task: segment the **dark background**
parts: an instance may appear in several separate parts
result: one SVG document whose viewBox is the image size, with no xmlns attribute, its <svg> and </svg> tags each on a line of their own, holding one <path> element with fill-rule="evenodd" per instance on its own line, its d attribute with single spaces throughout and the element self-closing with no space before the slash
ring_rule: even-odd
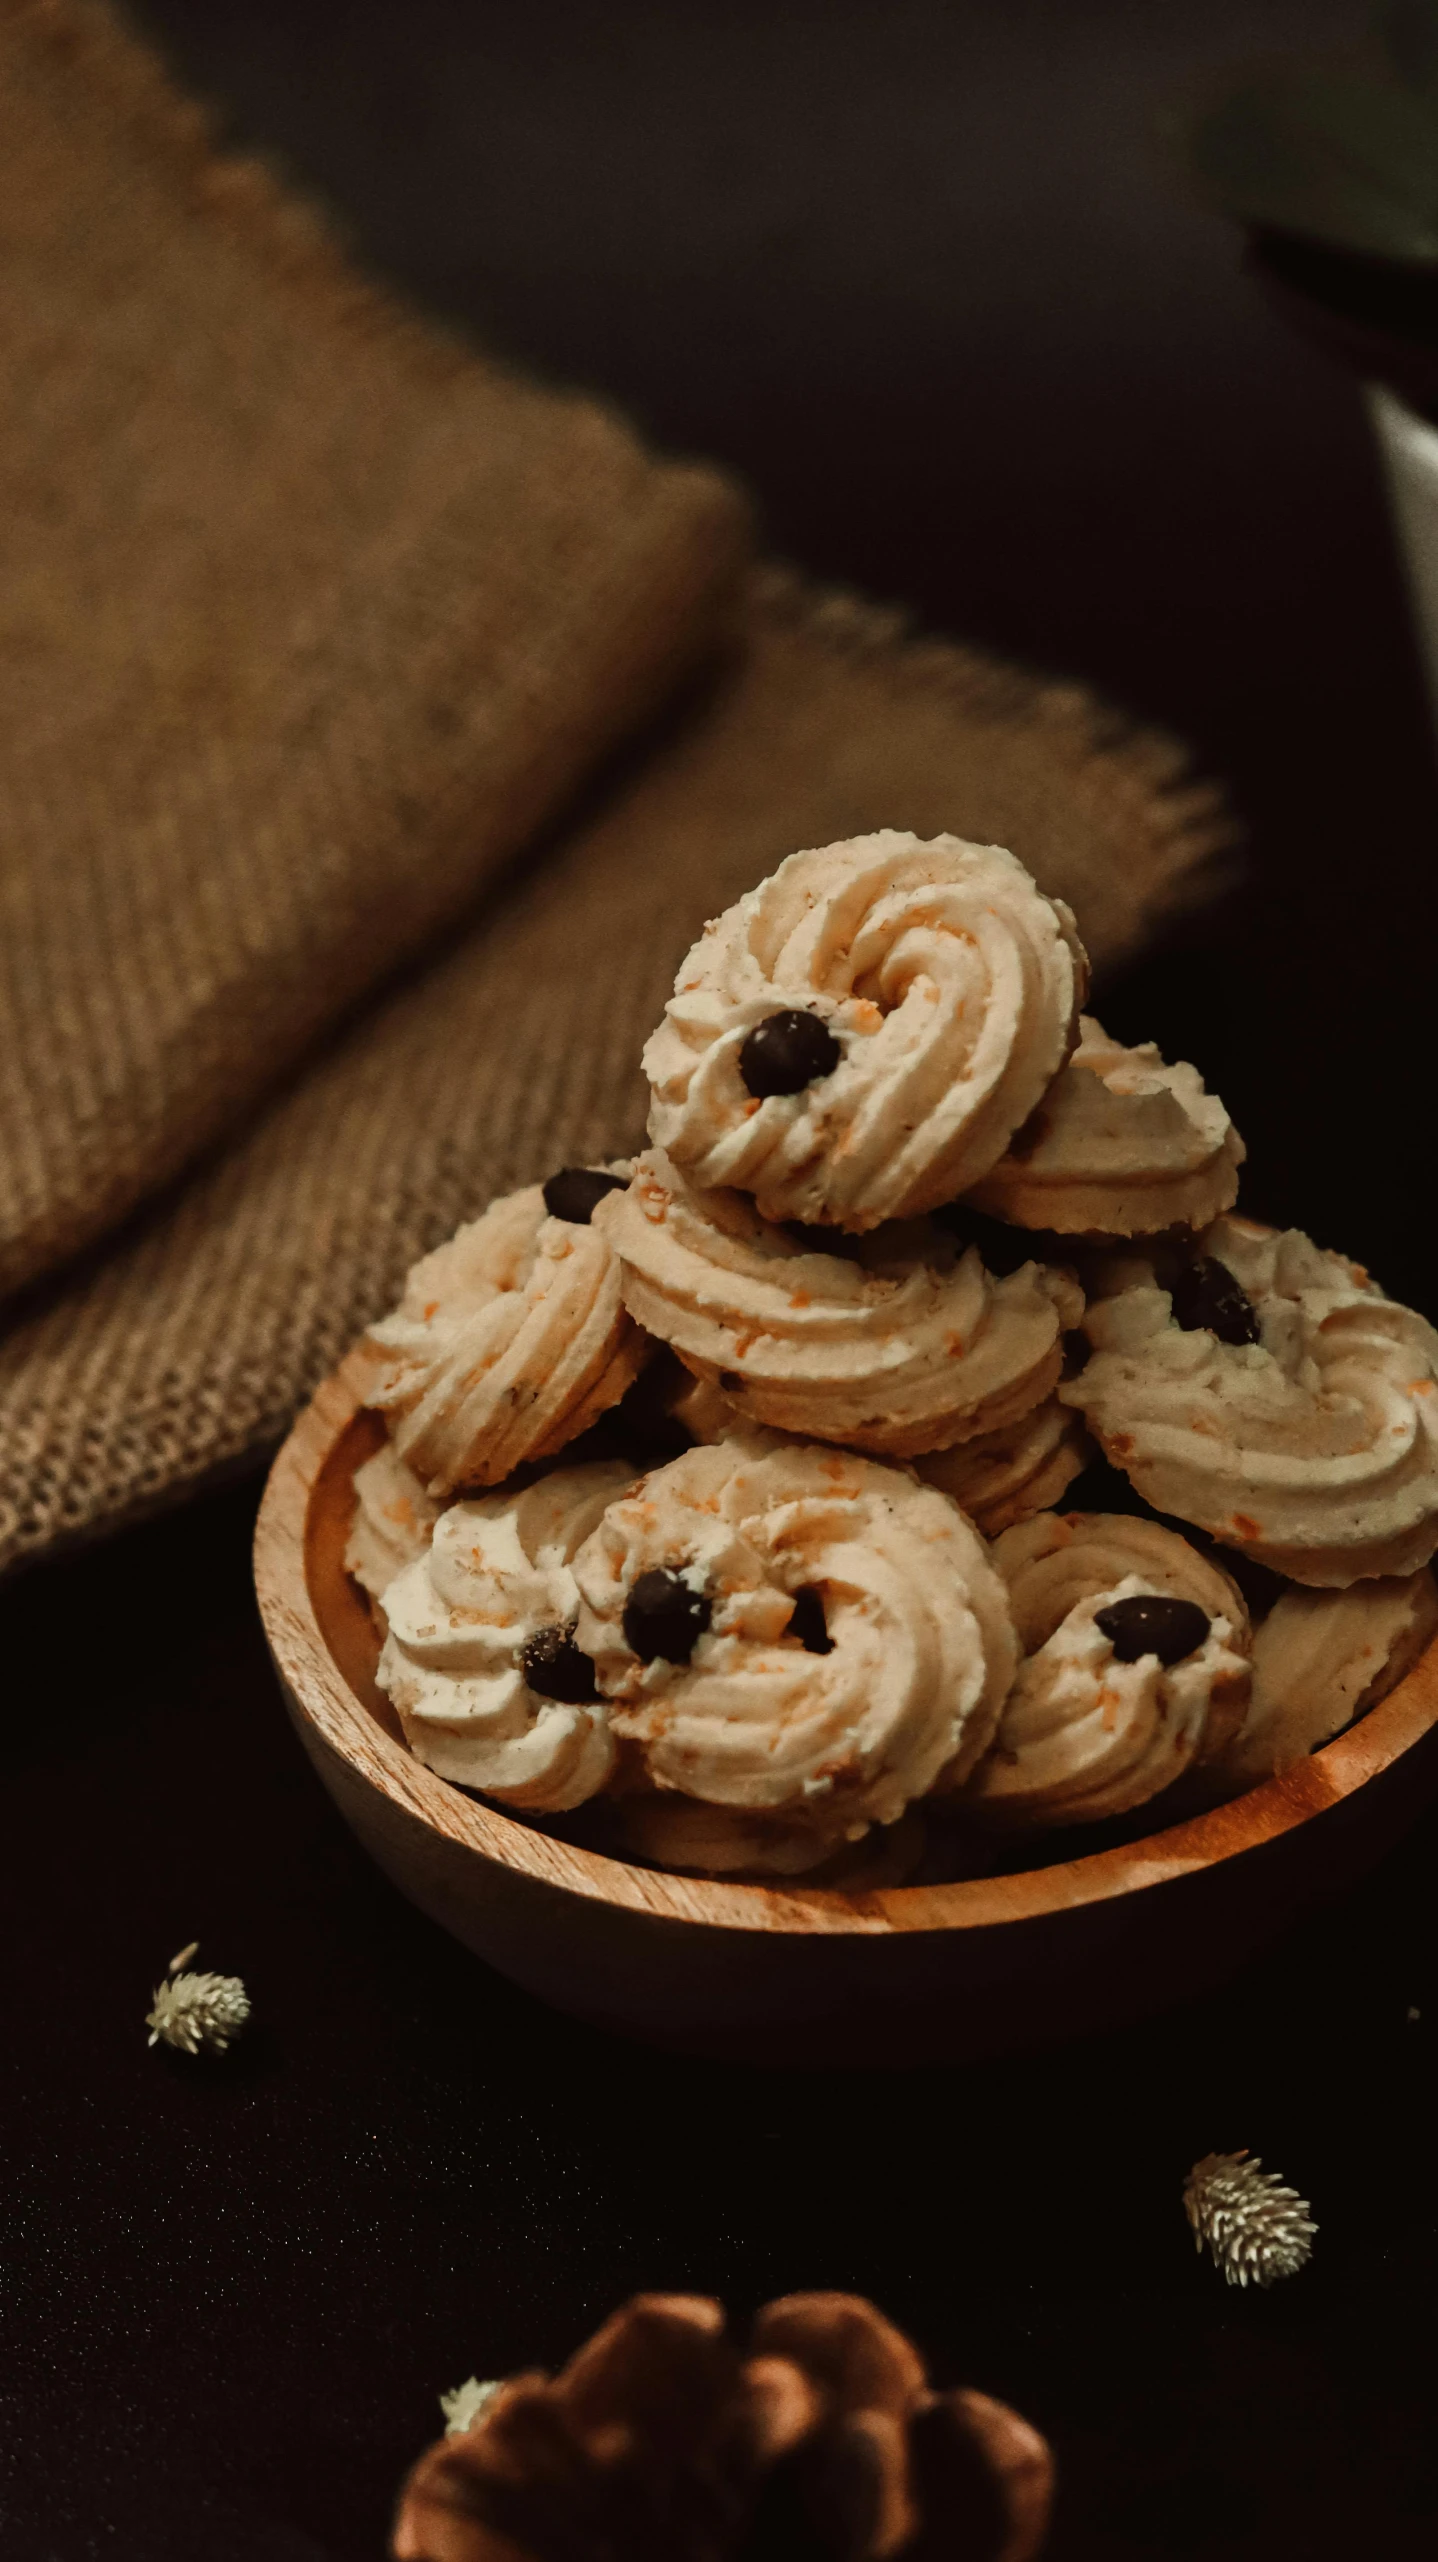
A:
<svg viewBox="0 0 1438 2562">
<path fill-rule="evenodd" d="M 664 2059 L 562 2023 L 488 1974 L 402 1904 L 355 1851 L 290 1740 L 253 1613 L 246 1549 L 256 1490 L 246 1485 L 22 1582 L 0 1598 L 7 1741 L 4 2244 L 0 2254 L 0 2555 L 10 2562 L 378 2562 L 396 2479 L 437 2425 L 436 2393 L 467 2375 L 557 2361 L 634 2286 L 710 2288 L 741 2308 L 798 2285 L 858 2286 L 916 2332 L 939 2375 L 1011 2397 L 1054 2437 L 1063 2470 L 1054 2562 L 1431 2553 L 1438 2547 L 1434 2034 L 1438 2034 L 1432 1819 L 1370 1880 L 1217 1997 L 1145 2028 L 1021 2062 L 889 2078 L 740 2071 Z M 1199 1060 L 1250 1140 L 1249 1203 L 1351 1250 L 1429 1311 L 1430 1010 L 1438 801 L 1420 683 L 1358 393 L 1268 316 L 1224 227 L 1190 205 L 1155 130 L 1160 112 L 1237 56 L 1355 29 L 1362 10 L 1305 0 L 787 0 L 665 7 L 554 0 L 152 0 L 138 13 L 245 140 L 271 147 L 340 210 L 366 256 L 540 370 L 612 393 L 661 441 L 722 456 L 750 479 L 776 549 L 1030 661 L 1083 675 L 1191 740 L 1250 828 L 1248 889 L 1104 996 L 1109 1027 Z M 1310 2196 L 1322 2231 L 1311 2270 L 1266 2298 L 1230 2295 L 1192 2252 L 1178 2191 L 1197 2154 L 1250 2144 Z M 142 2017 L 167 1957 L 198 1931 L 202 1962 L 246 1976 L 255 2026 L 213 2065 L 145 2051 Z"/>
</svg>

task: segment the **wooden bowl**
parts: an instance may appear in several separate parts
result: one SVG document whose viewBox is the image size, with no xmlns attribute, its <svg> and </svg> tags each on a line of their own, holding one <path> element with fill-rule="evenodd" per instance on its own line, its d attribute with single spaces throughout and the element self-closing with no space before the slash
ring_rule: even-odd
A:
<svg viewBox="0 0 1438 2562">
<path fill-rule="evenodd" d="M 405 1895 L 481 1957 L 542 1999 L 600 2026 L 691 2051 L 757 2060 L 857 2063 L 967 2057 L 1113 2023 L 1177 2000 L 1220 1978 L 1266 1939 L 1371 1863 L 1438 1789 L 1438 1640 L 1383 1703 L 1325 1749 L 1231 1803 L 1128 1844 L 1013 1875 L 861 1891 L 719 1882 L 663 1874 L 557 1840 L 442 1781 L 411 1756 L 374 1677 L 378 1641 L 362 1597 L 343 1570 L 356 1467 L 380 1442 L 380 1424 L 358 1402 L 369 1371 L 354 1353 L 316 1395 L 273 1464 L 254 1545 L 257 1591 L 269 1645 L 298 1733 L 322 1781 L 364 1847 Z"/>
</svg>

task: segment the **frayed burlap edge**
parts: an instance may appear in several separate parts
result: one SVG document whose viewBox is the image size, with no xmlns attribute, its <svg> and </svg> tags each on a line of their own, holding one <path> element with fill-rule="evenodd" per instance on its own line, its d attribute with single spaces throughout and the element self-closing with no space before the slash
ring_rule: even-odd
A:
<svg viewBox="0 0 1438 2562">
<path fill-rule="evenodd" d="M 638 1142 L 644 1117 L 638 1055 L 688 943 L 704 921 L 794 846 L 885 823 L 1011 841 L 1049 889 L 1071 898 L 1100 969 L 1122 962 L 1219 885 L 1235 836 L 1220 793 L 1192 776 L 1181 746 L 1122 717 L 1079 686 L 1042 681 L 966 647 L 907 636 L 905 618 L 770 569 L 754 580 L 746 647 L 592 818 L 480 918 L 456 949 L 354 1026 L 229 1152 L 130 1228 L 88 1269 L 32 1301 L 0 1346 L 0 1567 L 13 1567 L 152 1512 L 264 1455 L 368 1320 L 395 1297 L 408 1263 L 495 1195 L 564 1161 L 594 1161 Z"/>
</svg>

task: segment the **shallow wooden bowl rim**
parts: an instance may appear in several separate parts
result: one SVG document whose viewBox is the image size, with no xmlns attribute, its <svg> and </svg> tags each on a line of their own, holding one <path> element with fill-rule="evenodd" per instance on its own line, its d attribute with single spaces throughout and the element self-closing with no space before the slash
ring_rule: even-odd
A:
<svg viewBox="0 0 1438 2562">
<path fill-rule="evenodd" d="M 1022 1872 L 949 1883 L 845 1892 L 829 1888 L 731 1883 L 658 1872 L 559 1841 L 438 1778 L 386 1732 L 340 1670 L 322 1629 L 310 1585 L 313 1498 L 325 1471 L 361 1413 L 371 1365 L 362 1349 L 351 1353 L 319 1390 L 297 1422 L 272 1467 L 255 1532 L 255 1578 L 260 1610 L 277 1667 L 301 1715 L 357 1773 L 441 1837 L 556 1889 L 655 1917 L 725 1929 L 875 1935 L 981 1928 L 1036 1917 L 1153 1887 L 1257 1849 L 1347 1798 L 1397 1760 L 1438 1722 L 1438 1639 L 1381 1705 L 1330 1744 L 1239 1798 L 1130 1844 Z"/>
</svg>

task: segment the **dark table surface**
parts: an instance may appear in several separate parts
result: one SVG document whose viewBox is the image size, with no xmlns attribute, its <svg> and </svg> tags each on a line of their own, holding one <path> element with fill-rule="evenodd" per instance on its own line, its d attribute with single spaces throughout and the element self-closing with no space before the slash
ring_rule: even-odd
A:
<svg viewBox="0 0 1438 2562">
<path fill-rule="evenodd" d="M 806 2077 L 669 2060 L 566 2024 L 494 1978 L 400 1902 L 355 1849 L 290 1738 L 248 1586 L 249 1483 L 20 1582 L 1 1597 L 7 1787 L 0 2547 L 5 2562 L 379 2562 L 393 2487 L 461 2377 L 556 2361 L 634 2287 L 712 2289 L 741 2309 L 794 2286 L 859 2287 L 916 2332 L 939 2374 L 1011 2397 L 1053 2437 L 1063 2470 L 1054 2557 L 1424 2555 L 1438 2549 L 1433 1875 L 1438 1819 L 1217 1996 L 1123 2035 L 978 2069 Z M 1238 900 L 1105 993 L 1110 1028 L 1198 1059 L 1250 1141 L 1249 1203 L 1353 1251 L 1432 1313 L 1429 1107 L 1438 798 L 1418 673 L 1359 397 L 1266 313 L 1225 230 L 1189 205 L 1153 133 L 1158 112 L 1236 54 L 1354 28 L 1360 9 L 1260 0 L 781 0 L 579 6 L 579 0 L 148 0 L 142 12 L 189 77 L 340 207 L 367 255 L 540 369 L 614 393 L 663 441 L 721 455 L 751 479 L 776 548 L 1028 660 L 1078 673 L 1190 738 L 1250 827 L 1250 884 Z M 1193 2254 L 1178 2193 L 1196 2155 L 1248 2144 L 1311 2197 L 1321 2232 L 1312 2268 L 1268 2297 L 1231 2295 Z M 147 2052 L 141 2021 L 166 1958 L 198 1933 L 204 1962 L 245 1975 L 255 2024 L 223 2063 Z"/>
</svg>

